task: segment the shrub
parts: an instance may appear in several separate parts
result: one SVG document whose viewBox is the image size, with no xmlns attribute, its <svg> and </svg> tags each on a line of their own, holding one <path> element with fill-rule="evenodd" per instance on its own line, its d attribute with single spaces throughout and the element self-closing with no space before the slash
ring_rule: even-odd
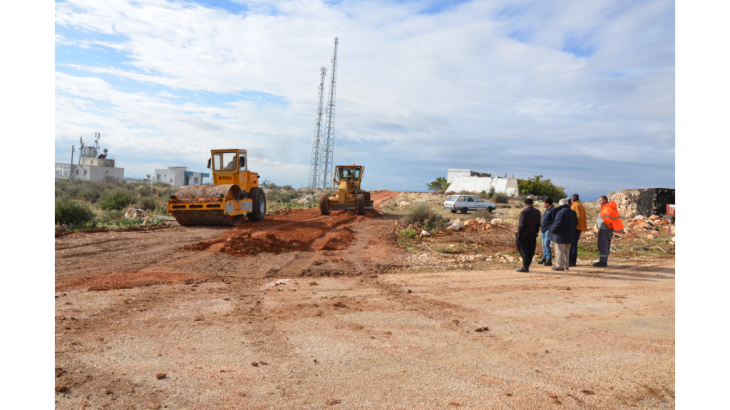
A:
<svg viewBox="0 0 730 410">
<path fill-rule="evenodd" d="M 444 177 L 438 177 L 438 178 L 427 185 L 429 191 L 445 191 L 450 185 Z"/>
<path fill-rule="evenodd" d="M 59 224 L 63 223 L 70 224 L 81 224 L 90 221 L 95 216 L 88 206 L 69 199 L 64 198 L 55 200 L 55 222 Z"/>
<path fill-rule="evenodd" d="M 490 212 L 486 210 L 479 210 L 474 213 L 474 217 L 477 218 L 481 217 L 488 221 L 490 221 L 496 217 Z"/>
<path fill-rule="evenodd" d="M 150 186 L 146 184 L 141 184 L 137 189 L 137 191 L 141 197 L 146 197 L 151 195 L 152 194 L 152 190 Z"/>
<path fill-rule="evenodd" d="M 493 186 L 491 186 L 488 193 L 488 197 L 491 198 L 492 198 L 495 193 L 495 187 Z"/>
<path fill-rule="evenodd" d="M 487 191 L 483 190 L 477 195 L 483 199 L 489 198 L 488 197 Z"/>
<path fill-rule="evenodd" d="M 413 207 L 404 219 L 404 224 L 422 226 L 429 230 L 436 229 L 442 229 L 444 225 L 444 218 L 439 213 L 435 212 L 426 204 L 420 204 L 420 205 Z"/>
<path fill-rule="evenodd" d="M 106 211 L 106 216 L 112 221 L 116 220 L 120 220 L 124 218 L 124 214 L 125 213 L 120 210 L 111 210 L 107 212 Z"/>
<path fill-rule="evenodd" d="M 563 187 L 557 186 L 552 183 L 550 179 L 542 180 L 542 174 L 526 180 L 518 180 L 518 187 L 521 194 L 529 194 L 541 196 L 549 196 L 555 198 L 565 198 L 566 196 Z"/>
<path fill-rule="evenodd" d="M 154 210 L 158 207 L 157 202 L 154 198 L 150 197 L 144 197 L 142 198 L 141 198 L 138 204 L 139 204 L 139 208 L 140 208 L 146 211 L 150 210 Z"/>
<path fill-rule="evenodd" d="M 411 228 L 407 228 L 407 229 L 398 233 L 398 236 L 402 237 L 411 238 L 415 238 L 416 236 L 416 231 Z"/>
<path fill-rule="evenodd" d="M 507 195 L 503 193 L 497 193 L 493 195 L 492 199 L 495 203 L 499 203 L 506 204 L 510 201 Z"/>
<path fill-rule="evenodd" d="M 285 185 L 280 188 L 283 190 L 290 191 L 295 189 L 290 185 Z"/>
<path fill-rule="evenodd" d="M 461 195 L 468 195 L 472 194 L 470 192 L 466 190 L 463 190 L 458 193 Z"/>
<path fill-rule="evenodd" d="M 131 194 L 129 190 L 121 187 L 117 187 L 107 193 L 98 204 L 102 210 L 120 210 L 136 202 L 136 198 Z"/>
<path fill-rule="evenodd" d="M 77 194 L 77 199 L 82 199 L 94 203 L 98 201 L 102 194 L 102 191 L 98 190 L 91 186 L 86 186 L 81 189 Z"/>
</svg>

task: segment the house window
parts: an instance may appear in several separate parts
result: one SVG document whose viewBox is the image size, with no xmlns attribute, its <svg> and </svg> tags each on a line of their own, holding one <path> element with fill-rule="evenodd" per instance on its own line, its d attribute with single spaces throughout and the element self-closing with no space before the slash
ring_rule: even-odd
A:
<svg viewBox="0 0 730 410">
<path fill-rule="evenodd" d="M 76 173 L 76 175 L 79 175 L 79 171 L 77 168 Z"/>
<path fill-rule="evenodd" d="M 160 181 L 160 174 L 157 174 L 157 181 Z"/>
<path fill-rule="evenodd" d="M 197 184 L 198 182 L 198 177 L 194 177 L 194 183 Z"/>
<path fill-rule="evenodd" d="M 84 169 L 84 175 L 88 174 L 87 173 L 86 169 L 85 171 Z"/>
<path fill-rule="evenodd" d="M 173 181 L 171 178 L 169 181 L 172 185 Z"/>
</svg>

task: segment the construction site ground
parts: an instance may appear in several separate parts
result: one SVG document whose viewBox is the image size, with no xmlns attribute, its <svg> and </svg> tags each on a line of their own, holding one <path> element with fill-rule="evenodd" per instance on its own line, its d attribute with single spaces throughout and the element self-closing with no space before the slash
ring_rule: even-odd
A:
<svg viewBox="0 0 730 410">
<path fill-rule="evenodd" d="M 403 409 L 495 408 L 532 409 L 575 408 L 585 409 L 675 408 L 675 269 L 673 252 L 656 251 L 618 258 L 606 268 L 593 268 L 589 253 L 581 253 L 578 266 L 561 273 L 533 263 L 530 273 L 514 272 L 521 265 L 508 239 L 515 228 L 508 221 L 490 231 L 469 230 L 434 238 L 400 239 L 395 233 L 402 216 L 382 208 L 398 192 L 375 191 L 375 210 L 358 217 L 353 211 L 337 211 L 322 217 L 317 209 L 284 211 L 234 228 L 176 227 L 153 230 L 123 230 L 72 234 L 56 237 L 56 409 L 291 409 L 356 408 Z"/>
</svg>

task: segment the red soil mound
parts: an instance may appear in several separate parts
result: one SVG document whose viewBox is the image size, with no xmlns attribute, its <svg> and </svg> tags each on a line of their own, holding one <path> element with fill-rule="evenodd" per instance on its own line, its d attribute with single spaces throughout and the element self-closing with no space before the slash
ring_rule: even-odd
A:
<svg viewBox="0 0 730 410">
<path fill-rule="evenodd" d="M 193 281 L 201 283 L 207 281 L 206 277 L 202 275 L 194 275 L 178 273 L 140 271 L 128 273 L 114 273 L 86 278 L 82 278 L 56 283 L 56 291 L 87 288 L 90 291 L 100 291 L 120 289 L 129 289 L 137 287 Z"/>
<path fill-rule="evenodd" d="M 328 240 L 322 248 L 322 250 L 343 250 L 348 248 L 355 239 L 354 235 L 352 231 L 349 227 L 344 227 L 341 231 L 334 236 Z"/>
</svg>

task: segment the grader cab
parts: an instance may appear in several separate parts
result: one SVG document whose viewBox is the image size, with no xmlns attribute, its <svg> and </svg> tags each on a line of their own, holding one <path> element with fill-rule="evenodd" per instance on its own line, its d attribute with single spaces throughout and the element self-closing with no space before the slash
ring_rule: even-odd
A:
<svg viewBox="0 0 730 410">
<path fill-rule="evenodd" d="M 374 204 L 370 197 L 370 193 L 361 189 L 361 184 L 364 171 L 364 167 L 355 165 L 347 166 L 336 166 L 333 181 L 332 197 L 324 193 L 320 199 L 320 209 L 322 215 L 329 215 L 331 210 L 356 210 L 358 215 L 364 215 L 366 209 L 374 209 Z"/>
<path fill-rule="evenodd" d="M 220 149 L 211 151 L 211 157 L 208 161 L 208 168 L 212 169 L 213 185 L 182 186 L 170 198 L 167 204 L 167 212 L 174 217 L 181 226 L 235 226 L 240 224 L 245 216 L 251 221 L 258 221 L 263 220 L 266 214 L 266 198 L 263 189 L 259 188 L 258 173 L 248 171 L 247 151 L 240 149 Z"/>
</svg>

